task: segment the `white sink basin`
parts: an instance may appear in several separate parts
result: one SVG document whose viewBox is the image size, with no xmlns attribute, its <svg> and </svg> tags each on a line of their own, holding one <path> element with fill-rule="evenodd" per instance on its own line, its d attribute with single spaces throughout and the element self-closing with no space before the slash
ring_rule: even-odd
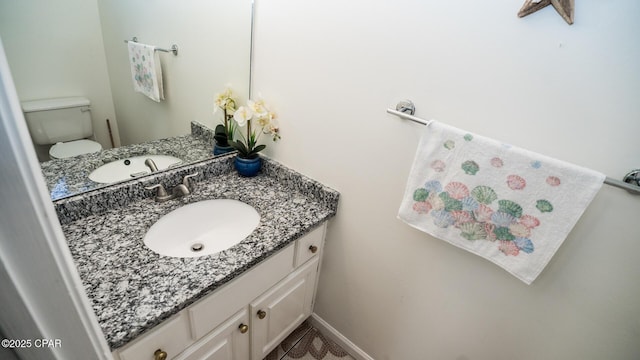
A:
<svg viewBox="0 0 640 360">
<path fill-rule="evenodd" d="M 179 208 L 165 215 L 152 225 L 144 238 L 144 244 L 158 254 L 173 257 L 195 257 L 213 254 L 227 249 L 240 242 L 253 232 L 258 225 L 260 216 L 254 208 L 240 201 L 228 199 L 218 199 L 196 202 Z"/>
<path fill-rule="evenodd" d="M 112 161 L 97 168 L 89 174 L 89 179 L 95 182 L 107 184 L 120 181 L 127 180 L 140 176 L 146 175 L 151 173 L 151 169 L 145 165 L 145 159 L 152 159 L 159 170 L 164 170 L 172 165 L 180 163 L 181 159 L 173 156 L 165 155 L 145 155 Z"/>
</svg>

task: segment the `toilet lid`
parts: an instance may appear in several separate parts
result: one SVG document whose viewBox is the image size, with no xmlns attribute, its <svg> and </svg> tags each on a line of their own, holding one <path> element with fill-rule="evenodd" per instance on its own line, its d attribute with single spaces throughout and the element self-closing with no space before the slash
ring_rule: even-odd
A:
<svg viewBox="0 0 640 360">
<path fill-rule="evenodd" d="M 54 158 L 66 158 L 89 153 L 100 151 L 102 148 L 100 144 L 94 141 L 90 140 L 83 139 L 62 143 L 58 143 L 52 146 L 49 151 L 49 155 Z"/>
</svg>

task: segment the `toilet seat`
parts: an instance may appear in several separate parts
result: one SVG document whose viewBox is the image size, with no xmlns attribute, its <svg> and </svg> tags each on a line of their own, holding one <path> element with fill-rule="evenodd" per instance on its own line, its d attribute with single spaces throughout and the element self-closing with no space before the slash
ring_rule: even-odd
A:
<svg viewBox="0 0 640 360">
<path fill-rule="evenodd" d="M 97 142 L 90 140 L 84 139 L 66 142 L 58 143 L 52 146 L 49 151 L 49 154 L 52 159 L 58 159 L 67 158 L 79 155 L 96 152 L 102 150 L 102 146 Z"/>
</svg>

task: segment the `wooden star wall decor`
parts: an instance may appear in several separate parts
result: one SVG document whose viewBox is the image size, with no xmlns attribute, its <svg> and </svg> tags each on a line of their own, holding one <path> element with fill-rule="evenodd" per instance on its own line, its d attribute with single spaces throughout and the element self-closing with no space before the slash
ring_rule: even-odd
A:
<svg viewBox="0 0 640 360">
<path fill-rule="evenodd" d="M 526 0 L 524 4 L 518 13 L 518 17 L 523 17 L 531 14 L 551 4 L 556 10 L 565 20 L 569 25 L 573 24 L 574 20 L 574 0 Z"/>
</svg>

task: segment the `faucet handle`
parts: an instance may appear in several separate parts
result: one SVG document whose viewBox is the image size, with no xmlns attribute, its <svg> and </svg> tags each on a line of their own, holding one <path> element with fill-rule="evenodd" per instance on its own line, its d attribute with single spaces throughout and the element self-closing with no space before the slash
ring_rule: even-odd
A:
<svg viewBox="0 0 640 360">
<path fill-rule="evenodd" d="M 191 178 L 196 176 L 200 173 L 199 172 L 195 172 L 195 173 L 187 175 L 183 177 L 183 183 L 187 188 L 191 188 L 189 186 L 189 178 Z"/>
<path fill-rule="evenodd" d="M 159 183 L 154 185 L 147 187 L 144 188 L 148 190 L 158 189 L 157 191 L 156 198 L 160 198 L 168 196 L 168 194 L 162 184 Z"/>
</svg>

